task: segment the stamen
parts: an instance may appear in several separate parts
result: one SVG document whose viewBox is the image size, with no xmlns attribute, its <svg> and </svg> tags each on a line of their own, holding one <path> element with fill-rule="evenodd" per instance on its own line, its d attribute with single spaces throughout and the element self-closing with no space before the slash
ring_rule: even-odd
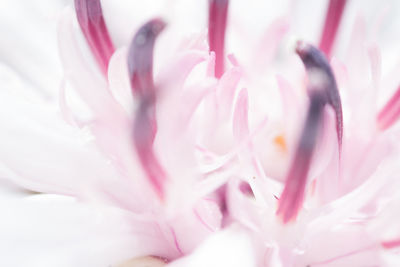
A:
<svg viewBox="0 0 400 267">
<path fill-rule="evenodd" d="M 396 92 L 388 102 L 379 113 L 377 119 L 379 128 L 382 130 L 386 130 L 387 129 L 395 123 L 400 117 L 400 86 L 399 86 Z"/>
<path fill-rule="evenodd" d="M 313 46 L 300 41 L 297 43 L 296 52 L 300 57 L 304 64 L 308 74 L 310 80 L 317 75 L 314 74 L 319 73 L 318 78 L 324 79 L 322 88 L 317 89 L 319 90 L 323 90 L 328 104 L 332 106 L 335 112 L 336 118 L 336 123 L 337 137 L 340 151 L 342 145 L 343 127 L 343 123 L 342 106 L 340 96 L 334 75 L 330 65 L 329 64 L 327 59 L 322 52 Z M 321 80 L 318 84 L 322 85 Z"/>
<path fill-rule="evenodd" d="M 209 26 L 208 35 L 209 41 L 210 51 L 214 51 L 216 56 L 215 69 L 215 77 L 220 78 L 224 71 L 224 63 L 225 55 L 224 48 L 227 19 L 228 8 L 229 4 L 229 0 L 210 0 L 209 9 Z"/>
<path fill-rule="evenodd" d="M 330 57 L 331 50 L 336 36 L 337 32 L 343 13 L 346 2 L 346 0 L 330 0 L 329 6 L 327 12 L 324 26 L 323 31 L 320 42 L 319 48 L 329 57 Z"/>
<path fill-rule="evenodd" d="M 107 74 L 108 65 L 111 57 L 115 50 L 114 46 L 109 35 L 104 19 L 101 6 L 100 0 L 75 0 L 75 8 L 79 24 L 84 35 L 98 63 L 101 70 L 104 74 Z"/>
<path fill-rule="evenodd" d="M 310 94 L 310 103 L 306 119 L 295 155 L 287 176 L 285 187 L 279 201 L 279 206 L 276 214 L 281 216 L 284 223 L 286 223 L 296 218 L 299 210 L 303 202 L 307 177 L 313 153 L 317 140 L 318 133 L 323 123 L 323 108 L 325 104 L 325 97 L 322 92 L 315 91 Z"/>
<path fill-rule="evenodd" d="M 128 66 L 132 89 L 134 93 L 141 95 L 155 91 L 153 77 L 153 54 L 155 42 L 157 37 L 165 27 L 166 23 L 160 19 L 153 19 L 140 28 L 134 37 L 130 47 L 128 58 Z"/>
<path fill-rule="evenodd" d="M 139 106 L 135 118 L 133 135 L 134 143 L 140 162 L 157 194 L 162 199 L 164 196 L 164 185 L 166 178 L 166 174 L 163 168 L 159 162 L 153 150 L 153 144 L 157 129 L 155 105 L 156 99 L 156 90 L 153 79 L 153 51 L 156 38 L 166 25 L 161 19 L 154 19 L 142 26 L 135 35 L 131 44 L 128 57 L 128 67 L 132 89 L 139 102 Z"/>
</svg>

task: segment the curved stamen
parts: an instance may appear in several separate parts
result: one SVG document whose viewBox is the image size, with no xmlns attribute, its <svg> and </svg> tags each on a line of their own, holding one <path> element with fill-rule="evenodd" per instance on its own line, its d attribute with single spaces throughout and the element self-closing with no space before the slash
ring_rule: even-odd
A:
<svg viewBox="0 0 400 267">
<path fill-rule="evenodd" d="M 330 0 L 330 1 L 326 16 L 323 31 L 320 42 L 319 47 L 329 58 L 331 51 L 337 32 L 343 13 L 346 2 L 346 0 Z"/>
<path fill-rule="evenodd" d="M 306 183 L 312 157 L 317 140 L 318 133 L 323 123 L 323 108 L 325 104 L 325 95 L 320 91 L 313 91 L 310 96 L 310 102 L 305 123 L 301 135 L 300 140 L 295 153 L 294 158 L 289 170 L 286 181 L 285 187 L 279 201 L 279 206 L 276 214 L 281 216 L 284 223 L 288 222 L 296 217 L 303 202 Z"/>
<path fill-rule="evenodd" d="M 128 56 L 128 69 L 131 81 L 132 89 L 139 102 L 138 110 L 135 117 L 134 126 L 133 137 L 135 148 L 142 166 L 147 175 L 149 180 L 159 197 L 163 199 L 164 193 L 164 183 L 166 179 L 166 174 L 163 168 L 159 162 L 153 150 L 153 144 L 157 129 L 155 110 L 156 94 L 156 90 L 154 86 L 153 75 L 153 53 L 155 41 L 160 32 L 163 30 L 166 24 L 161 19 L 154 19 L 142 26 L 135 35 L 131 44 Z"/>
<path fill-rule="evenodd" d="M 210 51 L 214 51 L 216 56 L 215 67 L 215 77 L 220 78 L 224 71 L 224 62 L 225 54 L 224 56 L 225 44 L 225 37 L 229 0 L 210 0 L 209 9 L 209 26 L 208 35 L 209 41 Z"/>
<path fill-rule="evenodd" d="M 308 74 L 309 78 L 315 76 L 315 72 L 318 72 L 320 77 L 324 79 L 324 86 L 320 89 L 324 91 L 327 102 L 329 104 L 333 107 L 336 117 L 336 124 L 337 136 L 339 147 L 341 150 L 343 131 L 343 123 L 342 106 L 339 92 L 337 86 L 335 78 L 332 70 L 329 64 L 327 59 L 322 52 L 313 46 L 302 42 L 298 42 L 296 49 L 297 54 L 299 55 L 304 64 Z"/>
<path fill-rule="evenodd" d="M 165 27 L 166 23 L 160 19 L 153 19 L 140 28 L 134 37 L 130 47 L 128 58 L 128 68 L 133 92 L 142 95 L 154 91 L 153 72 L 153 54 L 155 42 L 157 37 Z"/>
<path fill-rule="evenodd" d="M 379 113 L 377 119 L 379 127 L 381 130 L 385 130 L 394 124 L 400 117 L 400 86 L 399 86 L 396 92 L 388 102 Z"/>
<path fill-rule="evenodd" d="M 105 75 L 107 73 L 108 65 L 111 57 L 115 50 L 114 46 L 109 35 L 104 19 L 100 2 L 100 0 L 75 0 L 75 8 L 79 24 L 84 35 L 98 63 L 100 68 Z"/>
</svg>

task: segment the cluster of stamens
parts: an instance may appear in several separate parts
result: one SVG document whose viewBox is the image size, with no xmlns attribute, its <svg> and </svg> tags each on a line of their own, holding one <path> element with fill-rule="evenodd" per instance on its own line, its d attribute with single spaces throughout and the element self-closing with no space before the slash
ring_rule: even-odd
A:
<svg viewBox="0 0 400 267">
<path fill-rule="evenodd" d="M 309 106 L 302 130 L 292 161 L 287 174 L 284 190 L 279 200 L 277 213 L 285 223 L 295 219 L 301 207 L 305 193 L 308 174 L 324 117 L 324 107 L 328 105 L 334 110 L 336 121 L 337 141 L 340 155 L 343 136 L 343 120 L 341 100 L 333 72 L 329 64 L 329 60 L 337 31 L 345 8 L 346 0 L 331 0 L 329 6 L 319 48 L 303 42 L 298 42 L 296 52 L 302 61 L 307 72 L 309 82 L 308 87 Z M 164 184 L 168 177 L 163 167 L 159 162 L 153 148 L 153 144 L 157 131 L 156 107 L 157 103 L 157 91 L 153 77 L 153 52 L 156 39 L 166 25 L 161 19 L 153 19 L 142 26 L 135 35 L 130 46 L 127 61 L 133 96 L 139 104 L 134 118 L 132 138 L 134 146 L 144 170 L 155 191 L 160 198 L 164 197 L 165 192 Z M 99 0 L 75 0 L 76 13 L 83 33 L 102 72 L 106 75 L 109 61 L 115 50 L 105 24 Z M 215 77 L 220 78 L 225 70 L 225 33 L 227 28 L 229 0 L 209 0 L 208 38 L 210 52 L 215 52 Z M 384 130 L 390 127 L 400 116 L 400 88 L 393 97 L 377 116 L 377 121 L 380 129 Z"/>
</svg>

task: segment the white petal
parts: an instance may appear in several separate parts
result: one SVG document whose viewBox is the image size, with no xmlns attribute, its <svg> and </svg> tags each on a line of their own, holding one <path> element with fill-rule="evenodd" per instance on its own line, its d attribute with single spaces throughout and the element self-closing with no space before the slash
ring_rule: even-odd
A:
<svg viewBox="0 0 400 267">
<path fill-rule="evenodd" d="M 2 265 L 18 267 L 26 266 L 37 267 L 84 267 L 113 266 L 128 259 L 161 252 L 162 241 L 145 228 L 152 225 L 136 222 L 124 212 L 102 206 L 93 206 L 77 203 L 71 198 L 52 195 L 39 195 L 18 201 L 14 200 L 1 201 L 0 210 L 2 217 L 0 224 L 0 246 Z"/>
<path fill-rule="evenodd" d="M 58 57 L 56 33 L 56 23 L 57 17 L 64 4 L 64 1 L 56 0 L 44 0 L 22 1 L 2 0 L 0 12 L 0 31 L 5 38 L 3 38 L 0 47 L 0 61 L 4 62 L 20 74 L 23 80 L 33 85 L 32 89 L 42 93 L 42 97 L 54 97 L 61 77 L 61 66 Z"/>
<path fill-rule="evenodd" d="M 87 185 L 95 180 L 100 181 L 117 177 L 116 173 L 95 148 L 90 146 L 88 134 L 83 131 L 74 129 L 65 123 L 57 113 L 57 109 L 45 102 L 23 99 L 19 93 L 12 93 L 15 84 L 5 83 L 7 90 L 1 91 L 0 104 L 1 108 L 0 117 L 0 123 L 2 127 L 0 134 L 0 142 L 2 149 L 0 153 L 0 161 L 3 166 L 1 176 L 14 181 L 28 189 L 36 191 L 54 192 L 75 195 L 87 190 Z"/>
<path fill-rule="evenodd" d="M 244 231 L 235 227 L 231 227 L 226 230 L 220 232 L 212 236 L 205 241 L 191 254 L 168 265 L 168 267 L 214 267 L 228 266 L 231 267 L 244 267 L 242 266 L 251 267 L 256 266 L 256 263 L 254 255 L 254 249 L 251 242 L 250 236 Z"/>
</svg>

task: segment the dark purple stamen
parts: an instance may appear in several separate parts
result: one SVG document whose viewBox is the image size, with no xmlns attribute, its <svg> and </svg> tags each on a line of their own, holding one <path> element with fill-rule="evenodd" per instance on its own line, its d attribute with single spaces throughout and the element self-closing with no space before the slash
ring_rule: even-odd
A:
<svg viewBox="0 0 400 267">
<path fill-rule="evenodd" d="M 155 41 L 160 32 L 165 28 L 166 24 L 161 19 L 154 19 L 142 26 L 135 35 L 131 44 L 128 56 L 128 69 L 131 81 L 132 90 L 139 103 L 138 110 L 135 117 L 134 126 L 133 137 L 135 148 L 142 166 L 147 175 L 150 182 L 161 199 L 164 197 L 164 184 L 167 176 L 163 168 L 159 162 L 153 150 L 153 144 L 157 129 L 155 104 L 156 102 L 156 89 L 154 85 L 153 74 L 153 54 Z"/>
<path fill-rule="evenodd" d="M 214 51 L 216 56 L 215 67 L 215 77 L 220 78 L 224 72 L 224 62 L 225 56 L 224 52 L 225 48 L 225 36 L 227 21 L 228 8 L 229 4 L 229 0 L 210 0 L 209 7 L 209 22 L 208 37 L 209 41 L 210 51 Z"/>
<path fill-rule="evenodd" d="M 281 216 L 284 223 L 287 223 L 296 217 L 303 202 L 307 178 L 313 153 L 317 140 L 318 133 L 323 123 L 323 108 L 325 104 L 325 97 L 322 91 L 312 91 L 310 95 L 310 103 L 307 116 L 295 154 L 287 176 L 285 187 L 279 201 L 279 206 L 276 214 Z"/>
<path fill-rule="evenodd" d="M 339 147 L 341 150 L 343 131 L 343 120 L 341 100 L 334 75 L 332 70 L 327 59 L 322 52 L 312 45 L 306 44 L 302 42 L 298 42 L 296 49 L 297 54 L 299 55 L 304 64 L 310 79 L 317 74 L 320 77 L 316 77 L 324 80 L 320 84 L 322 88 L 313 88 L 315 89 L 324 91 L 327 103 L 331 105 L 335 112 L 336 118 L 336 124 L 337 136 Z"/>
<path fill-rule="evenodd" d="M 130 47 L 128 58 L 128 67 L 131 80 L 131 85 L 134 93 L 141 95 L 149 93 L 150 91 L 154 91 L 153 72 L 153 52 L 156 38 L 166 26 L 165 22 L 160 19 L 153 19 L 140 28 L 134 37 Z"/>
<path fill-rule="evenodd" d="M 335 40 L 337 33 L 338 28 L 342 17 L 346 2 L 346 0 L 330 0 L 329 5 L 326 16 L 323 31 L 320 42 L 319 47 L 329 58 L 330 56 L 331 50 Z"/>
<path fill-rule="evenodd" d="M 84 35 L 98 63 L 100 68 L 105 75 L 107 73 L 108 65 L 111 57 L 115 50 L 114 46 L 109 35 L 104 19 L 100 2 L 100 0 L 75 0 L 75 8 L 79 24 Z"/>
</svg>

